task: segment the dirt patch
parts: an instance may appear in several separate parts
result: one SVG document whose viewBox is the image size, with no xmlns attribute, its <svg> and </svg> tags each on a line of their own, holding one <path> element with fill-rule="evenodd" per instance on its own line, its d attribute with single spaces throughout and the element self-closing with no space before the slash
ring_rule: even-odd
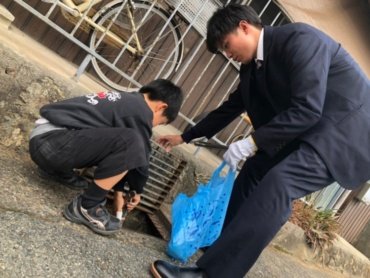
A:
<svg viewBox="0 0 370 278">
<path fill-rule="evenodd" d="M 0 134 L 0 144 L 14 150 L 23 152 L 27 151 L 29 133 L 33 126 L 34 122 L 39 116 L 39 110 L 42 105 L 83 93 L 85 90 L 78 86 L 78 84 L 62 78 L 51 72 L 27 61 L 2 44 L 0 44 L 0 123 L 2 127 Z"/>
</svg>

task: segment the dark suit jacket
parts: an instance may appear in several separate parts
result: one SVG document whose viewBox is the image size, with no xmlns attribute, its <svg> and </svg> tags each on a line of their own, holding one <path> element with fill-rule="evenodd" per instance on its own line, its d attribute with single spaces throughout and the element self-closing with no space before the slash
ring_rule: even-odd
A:
<svg viewBox="0 0 370 278">
<path fill-rule="evenodd" d="M 231 122 L 242 112 L 247 111 L 255 130 L 252 135 L 259 149 L 255 156 L 247 160 L 246 166 L 258 180 L 276 163 L 290 153 L 303 141 L 311 145 L 321 156 L 334 178 L 344 187 L 352 188 L 370 179 L 370 83 L 368 78 L 346 51 L 336 42 L 320 31 L 300 22 L 277 27 L 264 27 L 264 65 L 258 71 L 257 87 L 254 81 L 254 62 L 241 66 L 239 86 L 220 107 L 216 109 L 189 131 L 183 134 L 184 141 L 188 142 L 192 139 L 204 136 L 210 138 Z"/>
</svg>

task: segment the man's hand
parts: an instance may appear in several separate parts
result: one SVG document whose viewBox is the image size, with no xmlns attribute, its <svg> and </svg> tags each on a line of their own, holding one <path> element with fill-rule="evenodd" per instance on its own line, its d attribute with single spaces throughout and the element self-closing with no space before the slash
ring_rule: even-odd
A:
<svg viewBox="0 0 370 278">
<path fill-rule="evenodd" d="M 141 198 L 141 194 L 136 194 L 131 198 L 130 202 L 127 203 L 127 210 L 130 211 L 134 209 L 140 202 Z"/>
<path fill-rule="evenodd" d="M 162 146 L 167 152 L 171 151 L 172 148 L 184 142 L 181 136 L 182 135 L 166 135 L 156 138 L 156 142 Z"/>
<path fill-rule="evenodd" d="M 246 159 L 254 155 L 257 150 L 257 147 L 252 137 L 248 135 L 248 137 L 242 140 L 237 141 L 231 144 L 230 145 L 227 151 L 224 153 L 223 158 L 232 170 L 234 171 L 236 170 L 239 163 L 242 159 Z"/>
</svg>

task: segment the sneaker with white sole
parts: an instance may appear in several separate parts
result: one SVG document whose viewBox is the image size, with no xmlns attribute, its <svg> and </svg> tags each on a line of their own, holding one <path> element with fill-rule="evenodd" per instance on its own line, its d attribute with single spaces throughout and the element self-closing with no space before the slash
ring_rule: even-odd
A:
<svg viewBox="0 0 370 278">
<path fill-rule="evenodd" d="M 102 235 L 110 235 L 118 232 L 122 228 L 122 224 L 120 220 L 112 215 L 108 212 L 105 206 L 106 201 L 101 202 L 96 206 L 92 208 L 88 209 L 83 208 L 81 204 L 81 195 L 78 195 L 73 199 L 71 203 L 66 206 L 63 212 L 65 218 L 70 221 L 78 224 L 82 224 L 86 226 L 95 232 Z"/>
</svg>

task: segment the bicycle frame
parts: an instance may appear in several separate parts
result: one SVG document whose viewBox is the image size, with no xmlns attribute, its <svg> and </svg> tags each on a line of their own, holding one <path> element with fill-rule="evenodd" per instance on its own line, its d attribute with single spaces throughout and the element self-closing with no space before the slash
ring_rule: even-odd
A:
<svg viewBox="0 0 370 278">
<path fill-rule="evenodd" d="M 95 23 L 87 14 L 91 7 L 101 2 L 103 0 L 82 0 L 81 4 L 77 5 L 71 0 L 65 0 L 59 1 L 57 0 L 56 3 L 61 9 L 65 10 L 70 13 L 75 17 L 79 18 L 87 22 L 91 26 L 99 31 L 103 33 L 103 37 L 107 36 L 115 42 L 120 47 L 125 46 L 128 51 L 134 55 L 142 55 L 144 52 L 139 39 L 137 35 L 137 28 L 136 28 L 133 16 L 133 11 L 135 8 L 134 4 L 132 0 L 127 0 L 121 3 L 122 5 L 126 5 L 127 13 L 128 14 L 131 26 L 131 31 L 134 37 L 137 48 L 131 46 L 115 34 L 109 30 L 110 26 L 106 28 Z"/>
<path fill-rule="evenodd" d="M 136 90 L 144 83 L 157 77 L 167 78 L 175 72 L 181 61 L 183 52 L 183 45 L 181 40 L 180 25 L 174 18 L 175 13 L 170 13 L 167 5 L 162 6 L 160 0 L 77 0 L 73 0 L 73 6 L 70 0 L 41 0 L 51 5 L 44 15 L 35 13 L 39 17 L 58 31 L 64 34 L 65 30 L 54 23 L 50 17 L 59 12 L 72 26 L 66 35 L 71 40 L 89 53 L 81 64 L 76 74 L 78 78 L 86 69 L 90 62 L 98 77 L 105 83 L 116 90 L 129 92 Z M 23 0 L 13 0 L 28 7 Z M 80 31 L 88 34 L 88 38 L 80 35 Z"/>
<path fill-rule="evenodd" d="M 66 6 L 70 8 L 74 11 L 76 11 L 80 13 L 82 13 L 89 9 L 89 8 L 93 1 L 91 0 L 82 0 L 80 4 L 76 5 L 73 1 L 74 0 L 62 0 L 62 1 Z M 101 2 L 103 0 L 96 0 L 94 4 L 92 5 L 95 5 Z M 78 16 L 77 14 L 76 16 Z"/>
</svg>

